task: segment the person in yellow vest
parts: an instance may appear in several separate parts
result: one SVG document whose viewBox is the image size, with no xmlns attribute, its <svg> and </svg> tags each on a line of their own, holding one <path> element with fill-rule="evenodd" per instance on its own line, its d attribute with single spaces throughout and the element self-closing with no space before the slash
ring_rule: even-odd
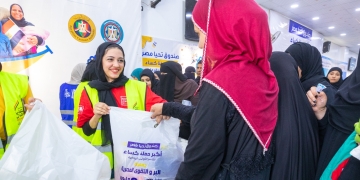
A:
<svg viewBox="0 0 360 180">
<path fill-rule="evenodd" d="M 0 160 L 4 154 L 6 149 L 15 135 L 26 113 L 26 109 L 31 110 L 34 105 L 29 105 L 36 100 L 32 96 L 32 92 L 29 85 L 28 80 L 28 76 L 24 75 L 10 73 L 2 71 L 2 65 L 0 61 L 0 136 L 1 140 L 0 147 Z"/>
<path fill-rule="evenodd" d="M 146 86 L 146 83 L 134 80 L 130 80 L 124 75 L 125 59 L 124 49 L 119 45 L 115 43 L 105 42 L 99 46 L 96 52 L 95 69 L 97 80 L 93 80 L 84 85 L 81 95 L 78 109 L 77 126 L 82 129 L 84 134 L 87 136 L 92 136 L 90 143 L 96 148 L 109 158 L 110 164 L 113 170 L 113 148 L 109 114 L 110 106 L 116 106 L 122 108 L 146 111 L 150 110 L 153 104 L 166 101 L 152 92 L 150 88 Z"/>
</svg>

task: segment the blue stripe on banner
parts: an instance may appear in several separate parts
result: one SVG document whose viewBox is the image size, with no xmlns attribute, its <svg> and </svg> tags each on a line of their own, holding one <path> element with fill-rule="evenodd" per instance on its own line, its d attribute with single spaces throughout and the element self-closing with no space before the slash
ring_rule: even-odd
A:
<svg viewBox="0 0 360 180">
<path fill-rule="evenodd" d="M 3 58 L 0 59 L 0 62 L 13 61 L 28 59 L 43 55 L 47 53 L 47 52 L 51 52 L 49 53 L 53 54 L 53 51 L 46 45 L 45 44 L 46 49 L 38 53 L 34 54 L 32 54 L 24 56 L 17 57 Z"/>
<path fill-rule="evenodd" d="M 10 40 L 11 46 L 13 50 L 15 46 L 19 43 L 23 36 L 25 36 L 25 35 L 20 29 Z"/>
</svg>

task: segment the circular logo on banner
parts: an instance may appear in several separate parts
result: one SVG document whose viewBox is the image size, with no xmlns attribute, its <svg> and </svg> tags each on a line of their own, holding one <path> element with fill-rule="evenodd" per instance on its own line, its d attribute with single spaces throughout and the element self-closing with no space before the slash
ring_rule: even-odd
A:
<svg viewBox="0 0 360 180">
<path fill-rule="evenodd" d="M 111 42 L 119 44 L 121 43 L 124 37 L 123 29 L 122 28 L 119 23 L 113 20 L 107 20 L 102 24 L 101 29 L 101 35 L 104 41 L 107 42 Z"/>
<path fill-rule="evenodd" d="M 72 37 L 76 40 L 83 43 L 87 43 L 93 40 L 96 34 L 96 29 L 95 25 L 91 19 L 87 16 L 83 14 L 74 14 L 69 20 L 68 25 L 68 29 Z"/>
</svg>

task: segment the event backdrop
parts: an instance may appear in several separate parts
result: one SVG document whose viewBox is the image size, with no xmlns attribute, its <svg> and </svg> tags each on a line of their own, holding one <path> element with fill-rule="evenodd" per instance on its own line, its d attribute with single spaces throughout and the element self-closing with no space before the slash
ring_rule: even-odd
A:
<svg viewBox="0 0 360 180">
<path fill-rule="evenodd" d="M 203 50 L 198 48 L 197 43 L 190 43 L 186 44 L 181 42 L 153 37 L 147 36 L 142 36 L 142 64 L 143 68 L 148 68 L 154 71 L 159 71 L 161 63 L 168 61 L 174 61 L 180 63 L 184 71 L 186 67 L 191 66 L 196 67 L 197 62 L 202 59 Z"/>
<path fill-rule="evenodd" d="M 132 70 L 137 67 L 141 67 L 141 0 L 110 0 L 106 1 L 92 0 L 64 0 L 60 1 L 54 0 L 0 0 L 0 15 L 2 27 L 0 37 L 0 60 L 3 64 L 3 71 L 11 72 L 29 75 L 30 81 L 34 96 L 40 98 L 55 115 L 60 116 L 59 109 L 59 88 L 61 84 L 70 80 L 71 71 L 76 64 L 81 63 L 86 63 L 90 56 L 94 55 L 98 46 L 105 41 L 111 41 L 119 44 L 124 47 L 126 60 L 125 75 L 129 76 Z M 11 4 L 18 3 L 21 7 L 12 8 L 14 12 L 9 13 Z M 13 19 L 8 19 L 11 14 Z"/>
</svg>

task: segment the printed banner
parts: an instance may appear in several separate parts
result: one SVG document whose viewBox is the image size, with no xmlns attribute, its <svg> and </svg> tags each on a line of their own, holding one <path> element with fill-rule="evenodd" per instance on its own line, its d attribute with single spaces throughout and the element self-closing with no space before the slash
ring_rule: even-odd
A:
<svg viewBox="0 0 360 180">
<path fill-rule="evenodd" d="M 321 52 L 322 50 L 323 36 L 317 32 L 310 29 L 274 11 L 270 10 L 270 19 L 269 24 L 271 33 L 273 37 L 273 51 L 284 51 L 292 44 L 298 42 L 303 42 L 308 43 L 317 48 Z"/>
<path fill-rule="evenodd" d="M 0 23 L 1 27 L 0 36 L 0 60 L 3 66 L 3 71 L 29 75 L 30 83 L 34 96 L 40 98 L 49 108 L 52 112 L 60 117 L 59 106 L 59 88 L 62 83 L 70 81 L 72 69 L 79 63 L 86 63 L 90 56 L 94 56 L 99 45 L 104 42 L 112 42 L 120 44 L 125 51 L 126 66 L 124 70 L 124 74 L 129 76 L 132 70 L 141 66 L 141 12 L 138 8 L 142 5 L 140 0 L 111 0 L 107 1 L 89 0 L 65 0 L 61 1 L 53 0 L 0 0 Z"/>
<path fill-rule="evenodd" d="M 179 63 L 182 67 L 184 72 L 186 67 L 191 66 L 195 67 L 197 62 L 201 60 L 202 56 L 203 50 L 198 48 L 197 44 L 185 44 L 180 42 L 152 37 L 148 36 L 142 36 L 142 67 L 151 69 L 153 71 L 159 71 L 161 63 L 169 61 L 174 61 Z"/>
</svg>

